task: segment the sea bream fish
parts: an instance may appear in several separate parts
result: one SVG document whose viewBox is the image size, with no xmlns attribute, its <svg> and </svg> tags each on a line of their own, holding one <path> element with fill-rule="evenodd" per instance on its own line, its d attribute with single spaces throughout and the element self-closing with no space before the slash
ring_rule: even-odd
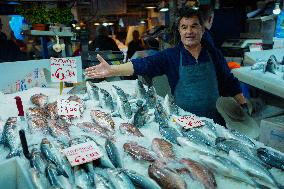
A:
<svg viewBox="0 0 284 189">
<path fill-rule="evenodd" d="M 125 134 L 126 133 L 130 135 L 136 136 L 139 137 L 144 137 L 144 136 L 140 131 L 134 124 L 128 123 L 121 123 L 120 127 L 119 128 L 121 133 Z"/>
<path fill-rule="evenodd" d="M 113 99 L 109 92 L 104 89 L 100 88 L 99 93 L 99 99 L 100 105 L 102 108 L 110 113 L 114 112 L 114 106 Z"/>
<path fill-rule="evenodd" d="M 35 105 L 40 107 L 44 107 L 48 102 L 48 96 L 44 94 L 40 93 L 41 94 L 35 94 L 30 97 L 31 102 Z"/>
<path fill-rule="evenodd" d="M 135 189 L 135 187 L 134 185 L 128 176 L 122 171 L 118 169 L 106 169 L 107 174 L 110 176 L 111 180 L 111 181 L 117 189 Z"/>
<path fill-rule="evenodd" d="M 39 131 L 43 133 L 44 134 L 48 134 L 49 130 L 48 123 L 47 119 L 44 117 L 32 117 L 27 120 L 28 127 L 31 133 L 37 132 Z"/>
<path fill-rule="evenodd" d="M 149 119 L 148 110 L 147 104 L 142 101 L 143 100 L 138 100 L 136 103 L 138 109 L 137 110 L 134 114 L 133 122 L 135 126 L 139 128 L 143 126 L 147 123 L 148 119 Z"/>
<path fill-rule="evenodd" d="M 178 106 L 175 103 L 175 101 L 173 97 L 167 94 L 164 99 L 163 106 L 165 110 L 168 115 L 178 115 L 180 114 L 179 110 L 180 111 Z"/>
<path fill-rule="evenodd" d="M 179 162 L 185 165 L 188 170 L 189 170 L 190 174 L 193 178 L 197 180 L 207 189 L 213 189 L 217 188 L 217 184 L 213 173 L 206 167 L 195 161 L 190 159 L 184 159 L 184 158 L 179 161 Z"/>
<path fill-rule="evenodd" d="M 120 87 L 113 85 L 112 86 L 114 89 L 116 96 L 117 108 L 120 115 L 122 119 L 125 119 L 130 120 L 132 117 L 132 113 L 131 106 L 127 98 L 127 96 L 123 90 Z"/>
<path fill-rule="evenodd" d="M 155 161 L 156 157 L 155 153 L 146 148 L 142 146 L 138 145 L 138 143 L 133 141 L 132 141 L 125 143 L 123 146 L 125 152 L 132 156 L 133 159 L 142 160 L 148 161 L 151 162 Z"/>
<path fill-rule="evenodd" d="M 175 158 L 175 155 L 173 149 L 173 145 L 165 140 L 163 139 L 158 138 L 154 138 L 152 141 L 152 145 L 151 146 L 152 150 L 156 153 L 158 157 L 164 159 L 164 160 L 173 159 Z"/>
<path fill-rule="evenodd" d="M 138 188 L 145 189 L 160 189 L 160 186 L 154 181 L 148 177 L 147 177 L 136 172 L 132 170 L 123 169 L 122 171 L 130 178 L 134 185 L 138 187 Z"/>
<path fill-rule="evenodd" d="M 77 123 L 79 124 L 75 125 L 84 131 L 88 133 L 90 132 L 95 134 L 104 138 L 112 138 L 112 136 L 114 133 L 114 132 L 107 129 L 103 127 L 96 123 L 87 122 L 83 122 L 81 123 Z"/>
<path fill-rule="evenodd" d="M 49 118 L 52 119 L 58 119 L 59 117 L 57 107 L 57 102 L 55 102 L 47 104 L 47 107 L 46 105 L 45 109 Z"/>
<path fill-rule="evenodd" d="M 156 162 L 150 165 L 148 169 L 148 175 L 154 180 L 164 189 L 185 189 L 187 188 L 187 184 L 186 183 L 182 178 L 176 171 L 169 168 L 164 164 L 158 161 L 156 161 Z"/>
<path fill-rule="evenodd" d="M 99 101 L 99 89 L 96 85 L 89 81 L 87 81 L 86 84 L 87 92 L 90 99 L 96 101 L 94 102 Z"/>
<path fill-rule="evenodd" d="M 144 85 L 138 78 L 137 80 L 136 93 L 136 97 L 141 99 L 145 99 L 146 98 L 146 94 L 147 94 L 145 87 L 144 89 Z"/>
<path fill-rule="evenodd" d="M 62 137 L 67 137 L 67 139 L 70 139 L 70 132 L 69 128 L 71 125 L 63 120 L 59 119 L 57 120 L 48 120 L 48 124 L 50 133 L 51 135 L 57 138 Z"/>
<path fill-rule="evenodd" d="M 16 156 L 20 156 L 19 144 L 20 144 L 19 138 L 18 131 L 19 130 L 17 124 L 17 117 L 9 117 L 6 122 L 3 129 L 2 135 L 1 142 L 4 146 L 5 147 L 9 148 L 10 150 L 9 154 L 5 157 L 8 159 Z"/>
<path fill-rule="evenodd" d="M 110 114 L 104 112 L 99 110 L 91 110 L 91 113 L 90 113 L 92 120 L 101 126 L 107 129 L 112 132 L 115 130 L 115 124 Z"/>
<path fill-rule="evenodd" d="M 32 107 L 28 109 L 26 114 L 27 118 L 38 117 L 42 117 L 47 118 L 49 116 L 45 109 L 40 107 Z"/>
</svg>

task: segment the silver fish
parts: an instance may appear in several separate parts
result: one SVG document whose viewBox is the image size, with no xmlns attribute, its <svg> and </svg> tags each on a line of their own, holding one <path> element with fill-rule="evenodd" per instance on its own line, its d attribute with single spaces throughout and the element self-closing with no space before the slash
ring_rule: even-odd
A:
<svg viewBox="0 0 284 189">
<path fill-rule="evenodd" d="M 231 130 L 231 131 L 227 133 L 228 137 L 239 141 L 243 144 L 244 144 L 251 148 L 255 148 L 256 146 L 252 140 L 250 138 L 243 134 L 235 130 Z"/>
<path fill-rule="evenodd" d="M 38 173 L 43 174 L 45 173 L 46 165 L 46 163 L 43 158 L 41 153 L 40 152 L 37 148 L 33 148 L 31 151 L 30 162 L 30 166 L 35 169 Z"/>
<path fill-rule="evenodd" d="M 156 157 L 156 156 L 153 152 L 142 146 L 138 145 L 138 143 L 136 142 L 131 141 L 124 144 L 123 147 L 125 152 L 132 156 L 132 158 L 139 160 L 143 160 L 151 162 L 155 161 Z"/>
<path fill-rule="evenodd" d="M 107 169 L 107 172 L 112 179 L 110 180 L 113 182 L 114 186 L 116 186 L 117 189 L 135 189 L 135 187 L 128 176 L 123 172 L 119 170 L 115 169 Z"/>
<path fill-rule="evenodd" d="M 105 143 L 105 148 L 109 158 L 114 166 L 117 168 L 122 168 L 122 161 L 118 150 L 114 143 L 110 140 L 107 139 Z"/>
<path fill-rule="evenodd" d="M 93 120 L 93 121 L 97 123 L 101 126 L 111 131 L 112 133 L 115 129 L 115 124 L 110 114 L 103 112 L 99 110 L 91 110 L 91 117 Z"/>
<path fill-rule="evenodd" d="M 205 123 L 205 125 L 201 127 L 198 128 L 198 130 L 199 130 L 203 133 L 207 135 L 208 137 L 216 139 L 219 135 L 217 131 L 215 126 L 213 125 L 215 124 L 206 120 L 200 120 Z"/>
<path fill-rule="evenodd" d="M 103 176 L 99 174 L 98 173 L 95 177 L 95 188 L 98 189 L 116 189 L 114 185 L 106 178 Z"/>
<path fill-rule="evenodd" d="M 113 89 L 114 88 L 117 95 L 117 105 L 118 111 L 122 119 L 131 119 L 132 117 L 132 112 L 130 104 L 125 93 L 120 87 L 113 85 Z"/>
<path fill-rule="evenodd" d="M 155 162 L 155 163 L 150 165 L 148 169 L 148 173 L 150 177 L 151 178 L 157 182 L 163 189 L 186 189 L 187 187 L 187 186 L 184 180 L 173 170 L 167 167 L 163 163 L 159 162 Z"/>
<path fill-rule="evenodd" d="M 188 130 L 182 129 L 182 135 L 185 137 L 190 138 L 188 139 L 193 140 L 198 143 L 202 143 L 207 145 L 210 146 L 214 146 L 215 144 L 215 138 L 212 138 L 203 133 L 197 129 L 192 129 Z"/>
<path fill-rule="evenodd" d="M 168 115 L 178 115 L 180 114 L 179 110 L 180 111 L 178 106 L 175 103 L 175 101 L 173 97 L 168 95 L 169 94 L 167 94 L 164 99 L 164 101 L 163 106 L 165 110 Z"/>
<path fill-rule="evenodd" d="M 50 163 L 49 163 L 46 168 L 46 177 L 47 177 L 49 182 L 51 186 L 57 189 L 64 189 L 64 188 L 60 182 L 57 175 L 58 175 L 57 169 L 56 168 L 54 164 Z"/>
<path fill-rule="evenodd" d="M 1 142 L 4 146 L 5 147 L 9 148 L 10 150 L 9 154 L 5 157 L 8 159 L 16 156 L 20 156 L 19 144 L 20 144 L 18 133 L 17 118 L 18 117 L 9 117 L 6 122 L 3 129 Z"/>
<path fill-rule="evenodd" d="M 75 166 L 74 168 L 75 182 L 76 187 L 82 189 L 90 189 L 92 186 L 91 182 L 90 178 L 91 179 L 87 173 L 86 173 L 84 169 L 79 166 Z"/>
<path fill-rule="evenodd" d="M 89 96 L 90 99 L 92 100 L 99 101 L 99 89 L 96 85 L 89 81 L 87 81 L 86 84 L 87 92 Z"/>
<path fill-rule="evenodd" d="M 173 145 L 165 140 L 159 138 L 155 138 L 152 140 L 152 144 L 151 146 L 153 151 L 157 154 L 159 158 L 168 159 L 174 159 L 175 157 L 175 155 L 173 149 Z"/>
<path fill-rule="evenodd" d="M 43 138 L 41 143 L 40 146 L 41 151 L 47 161 L 56 165 L 57 170 L 58 174 L 62 175 L 67 178 L 69 178 L 68 174 L 66 172 L 63 168 L 60 161 L 55 153 L 51 148 L 52 146 L 48 139 L 47 138 Z"/>
<path fill-rule="evenodd" d="M 111 113 L 112 112 L 114 112 L 114 105 L 112 97 L 105 89 L 100 88 L 99 93 L 99 99 L 101 107 L 105 110 Z"/>
<path fill-rule="evenodd" d="M 250 175 L 254 175 L 253 176 L 261 179 L 261 181 L 265 182 L 271 185 L 268 186 L 270 187 L 277 187 L 277 184 L 273 176 L 272 175 L 265 167 L 258 163 L 239 154 L 233 151 L 230 151 L 229 154 L 230 157 L 238 163 L 238 165 Z"/>
<path fill-rule="evenodd" d="M 205 188 L 208 189 L 215 189 L 217 186 L 217 184 L 214 176 L 212 172 L 206 167 L 197 162 L 190 159 L 181 159 L 180 162 L 181 163 L 185 165 L 190 172 L 191 175 L 201 183 L 202 183 Z"/>
<path fill-rule="evenodd" d="M 162 136 L 166 139 L 175 144 L 178 144 L 177 140 L 178 139 L 176 138 L 181 136 L 179 132 L 174 128 L 167 126 L 165 126 L 159 125 L 159 131 L 161 135 Z"/>
<path fill-rule="evenodd" d="M 145 99 L 146 98 L 146 94 L 147 94 L 143 84 L 140 80 L 137 79 L 137 84 L 136 88 L 137 98 Z"/>
<path fill-rule="evenodd" d="M 33 168 L 32 168 L 28 171 L 30 171 L 31 180 L 34 185 L 36 189 L 45 189 L 47 187 L 43 180 L 45 180 L 46 179 L 45 174 L 39 174 L 39 172 Z"/>
<path fill-rule="evenodd" d="M 130 178 L 133 183 L 133 184 L 142 189 L 160 189 L 160 186 L 154 181 L 148 177 L 146 177 L 132 170 L 128 170 L 124 169 L 123 172 Z"/>
<path fill-rule="evenodd" d="M 272 58 L 273 54 L 272 57 L 271 55 L 264 67 L 264 74 L 265 72 L 269 72 L 275 74 L 276 74 L 277 66 L 277 62 L 273 56 Z"/>
<path fill-rule="evenodd" d="M 180 145 L 184 147 L 188 147 L 192 150 L 202 153 L 206 154 L 217 155 L 218 151 L 219 150 L 217 150 L 213 147 L 207 145 L 203 143 L 198 142 L 195 140 L 191 140 L 185 137 L 177 137 L 177 140 Z"/>
<path fill-rule="evenodd" d="M 41 93 L 39 94 L 32 95 L 30 99 L 33 104 L 40 107 L 44 107 L 48 102 L 48 96 L 44 94 Z"/>
<path fill-rule="evenodd" d="M 135 124 L 125 123 L 121 123 L 120 127 L 119 128 L 121 133 L 125 134 L 125 133 L 139 137 L 144 137 L 144 136 L 136 126 L 133 125 Z"/>
<path fill-rule="evenodd" d="M 255 187 L 259 186 L 258 185 L 251 177 L 236 164 L 232 161 L 223 157 L 218 156 L 204 155 L 200 155 L 199 158 L 200 161 L 213 170 L 214 170 L 214 172 L 218 173 L 226 177 L 229 177 L 246 183 L 251 185 Z"/>
<path fill-rule="evenodd" d="M 136 104 L 138 108 L 137 112 L 135 113 L 134 114 L 134 125 L 139 128 L 145 125 L 149 117 L 148 114 L 148 109 L 147 104 L 144 104 L 142 100 L 138 100 Z"/>
<path fill-rule="evenodd" d="M 267 164 L 276 168 L 281 169 L 284 171 L 284 156 L 279 153 L 275 152 L 276 151 L 269 150 L 266 148 L 261 148 L 257 149 L 257 155 L 261 160 Z"/>
<path fill-rule="evenodd" d="M 155 112 L 154 113 L 155 117 L 155 121 L 159 124 L 161 125 L 165 125 L 167 124 L 169 119 L 169 115 L 166 112 L 160 101 L 157 101 L 155 108 Z"/>
<path fill-rule="evenodd" d="M 84 123 L 78 123 L 77 126 L 78 127 L 82 129 L 82 130 L 86 132 L 90 132 L 95 134 L 104 138 L 112 138 L 112 134 L 114 134 L 114 132 L 107 129 L 103 127 L 96 123 L 86 122 L 82 122 Z"/>
<path fill-rule="evenodd" d="M 146 100 L 149 108 L 155 108 L 157 100 L 157 95 L 154 87 L 152 86 L 148 89 L 147 94 Z"/>
</svg>

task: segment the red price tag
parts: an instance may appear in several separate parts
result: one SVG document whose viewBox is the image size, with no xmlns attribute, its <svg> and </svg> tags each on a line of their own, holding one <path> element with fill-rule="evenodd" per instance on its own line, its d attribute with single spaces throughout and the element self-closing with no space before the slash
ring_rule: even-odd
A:
<svg viewBox="0 0 284 189">
<path fill-rule="evenodd" d="M 97 146 L 94 142 L 85 142 L 87 143 L 83 143 L 76 145 L 72 146 L 63 150 L 63 151 L 71 165 L 74 166 L 82 164 L 93 161 L 101 157 L 102 157 L 102 153 L 99 150 Z"/>
<path fill-rule="evenodd" d="M 179 125 L 185 129 L 188 129 L 196 127 L 200 127 L 204 125 L 205 125 L 205 123 L 198 119 L 198 117 L 194 115 L 187 115 L 189 116 L 176 117 L 175 116 L 174 121 Z"/>
</svg>

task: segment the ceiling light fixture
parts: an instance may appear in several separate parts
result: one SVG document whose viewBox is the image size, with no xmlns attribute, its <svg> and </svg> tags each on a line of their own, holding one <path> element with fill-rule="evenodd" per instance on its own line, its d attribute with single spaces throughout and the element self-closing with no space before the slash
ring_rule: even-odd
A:
<svg viewBox="0 0 284 189">
<path fill-rule="evenodd" d="M 99 26 L 101 24 L 97 22 L 93 24 L 96 26 Z"/>
<path fill-rule="evenodd" d="M 273 14 L 277 15 L 280 14 L 281 10 L 280 7 L 280 3 L 275 3 L 275 7 L 273 11 Z"/>
<path fill-rule="evenodd" d="M 149 9 L 155 9 L 157 7 L 153 6 L 147 6 L 144 8 Z"/>
<path fill-rule="evenodd" d="M 145 24 L 146 23 L 143 19 L 142 21 L 141 19 L 140 24 Z"/>
<path fill-rule="evenodd" d="M 169 8 L 165 7 L 164 7 L 160 9 L 160 12 L 165 12 L 169 11 Z"/>
</svg>

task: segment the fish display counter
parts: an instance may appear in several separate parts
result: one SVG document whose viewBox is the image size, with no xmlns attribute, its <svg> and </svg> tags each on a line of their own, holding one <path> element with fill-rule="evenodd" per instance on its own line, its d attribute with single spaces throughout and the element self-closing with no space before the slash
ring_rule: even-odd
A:
<svg viewBox="0 0 284 189">
<path fill-rule="evenodd" d="M 282 188 L 284 184 L 284 154 L 266 146 L 259 142 L 235 131 L 228 130 L 224 127 L 214 123 L 213 120 L 203 117 L 198 117 L 177 107 L 171 97 L 167 96 L 163 98 L 157 96 L 154 87 L 147 88 L 140 82 L 136 80 L 130 81 L 121 81 L 96 83 L 86 82 L 86 88 L 81 91 L 72 90 L 78 94 L 69 94 L 66 88 L 61 96 L 58 88 L 32 88 L 24 91 L 11 94 L 0 93 L 0 122 L 2 135 L 0 150 L 0 161 L 4 162 L 16 156 L 31 180 L 35 188 L 65 188 L 69 189 L 78 188 L 90 189 L 95 188 L 114 188 L 124 189 L 128 188 L 157 189 L 161 188 L 170 189 L 202 188 L 209 189 L 242 188 L 246 189 L 255 188 Z M 66 148 L 85 142 L 93 142 L 100 151 L 102 155 L 99 159 L 80 165 L 71 166 L 63 152 Z M 80 115 L 76 117 L 58 114 L 58 99 L 73 101 L 79 104 Z M 25 131 L 29 152 L 27 159 L 23 154 L 18 132 L 21 129 Z M 193 128 L 184 128 L 179 122 L 189 117 L 194 117 L 201 126 Z M 21 98 L 25 114 L 24 118 L 20 119 L 15 101 L 16 96 Z"/>
</svg>

